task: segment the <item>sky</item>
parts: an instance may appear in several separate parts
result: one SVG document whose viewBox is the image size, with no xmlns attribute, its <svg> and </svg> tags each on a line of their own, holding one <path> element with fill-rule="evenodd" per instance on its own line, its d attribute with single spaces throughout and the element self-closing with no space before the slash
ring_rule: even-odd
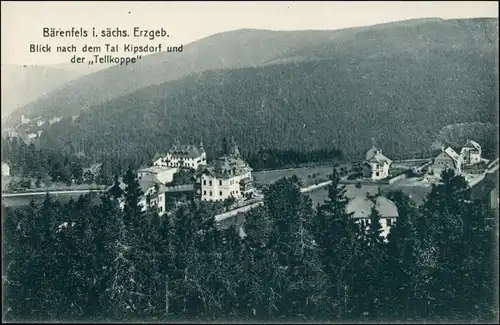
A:
<svg viewBox="0 0 500 325">
<path fill-rule="evenodd" d="M 244 28 L 279 30 L 316 30 L 337 29 L 419 18 L 443 18 L 498 17 L 498 5 L 497 1 L 483 2 L 479 1 L 461 2 L 332 2 L 194 2 L 112 2 L 100 1 L 84 2 L 46 1 L 42 2 L 1 1 L 1 64 L 38 65 L 66 63 L 75 53 L 55 53 L 55 46 L 75 44 L 78 48 L 86 44 L 94 45 L 131 43 L 141 45 L 162 43 L 164 47 L 186 44 L 216 33 Z M 171 37 L 152 41 L 141 38 L 115 39 L 79 38 L 44 38 L 42 34 L 43 27 L 50 27 L 67 29 L 72 27 L 90 30 L 94 27 L 98 31 L 107 27 L 131 30 L 136 27 L 143 29 L 165 29 Z M 48 44 L 53 46 L 51 53 L 30 53 L 30 44 Z"/>
</svg>

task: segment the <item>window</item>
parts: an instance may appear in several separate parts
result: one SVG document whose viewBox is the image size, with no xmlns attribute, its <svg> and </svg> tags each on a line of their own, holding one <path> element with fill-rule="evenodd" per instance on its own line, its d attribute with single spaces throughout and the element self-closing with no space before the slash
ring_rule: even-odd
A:
<svg viewBox="0 0 500 325">
<path fill-rule="evenodd" d="M 210 190 L 209 195 L 212 196 L 212 191 L 211 192 Z"/>
<path fill-rule="evenodd" d="M 203 180 L 203 185 L 206 185 L 206 180 Z"/>
<path fill-rule="evenodd" d="M 375 176 L 379 176 L 379 172 L 374 173 L 377 175 Z"/>
<path fill-rule="evenodd" d="M 209 186 L 212 186 L 212 181 L 210 179 L 209 183 Z"/>
<path fill-rule="evenodd" d="M 387 220 L 387 225 L 389 228 L 392 224 L 392 220 L 393 219 L 389 218 Z"/>
<path fill-rule="evenodd" d="M 222 180 L 220 180 L 219 183 L 219 185 L 223 186 L 222 185 Z"/>
<path fill-rule="evenodd" d="M 222 191 L 220 191 L 219 194 L 221 197 L 223 195 Z"/>
<path fill-rule="evenodd" d="M 203 195 L 206 195 L 206 191 L 203 191 Z"/>
</svg>

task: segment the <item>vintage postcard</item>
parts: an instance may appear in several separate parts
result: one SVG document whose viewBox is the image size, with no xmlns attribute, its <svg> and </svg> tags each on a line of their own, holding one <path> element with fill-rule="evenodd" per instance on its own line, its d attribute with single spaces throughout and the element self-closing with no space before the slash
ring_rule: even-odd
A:
<svg viewBox="0 0 500 325">
<path fill-rule="evenodd" d="M 427 2 L 291 2 L 1 1 L 2 318 L 4 322 L 159 323 L 291 323 L 498 323 L 498 170 L 499 54 L 498 3 L 493 1 Z"/>
</svg>

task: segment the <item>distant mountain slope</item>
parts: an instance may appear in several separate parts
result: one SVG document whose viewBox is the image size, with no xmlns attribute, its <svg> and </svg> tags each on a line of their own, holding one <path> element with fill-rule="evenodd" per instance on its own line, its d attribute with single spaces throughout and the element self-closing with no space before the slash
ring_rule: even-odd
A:
<svg viewBox="0 0 500 325">
<path fill-rule="evenodd" d="M 19 115 L 23 113 L 28 116 L 49 115 L 62 115 L 67 116 L 78 115 L 81 110 L 98 104 L 108 99 L 134 91 L 143 87 L 177 79 L 193 73 L 207 70 L 256 66 L 292 50 L 296 50 L 304 46 L 312 46 L 328 39 L 335 31 L 276 32 L 263 30 L 239 30 L 214 35 L 193 43 L 184 46 L 184 53 L 159 53 L 145 56 L 135 64 L 127 66 L 115 66 L 84 76 L 76 82 L 61 88 L 36 101 L 29 104 L 12 115 Z"/>
<path fill-rule="evenodd" d="M 419 24 L 387 25 L 386 29 L 378 31 L 366 29 L 356 34 L 355 39 L 341 39 L 301 50 L 291 51 L 289 55 L 315 58 L 255 68 L 231 69 L 199 73 L 171 82 L 153 86 L 107 101 L 85 113 L 77 123 L 66 129 L 58 126 L 44 137 L 45 146 L 67 146 L 81 140 L 87 143 L 87 153 L 97 156 L 112 155 L 124 157 L 147 157 L 169 146 L 176 138 L 196 143 L 202 138 L 210 153 L 215 153 L 223 135 L 234 135 L 244 150 L 255 150 L 261 147 L 290 148 L 305 150 L 338 146 L 347 154 L 360 156 L 371 145 L 370 138 L 374 137 L 387 154 L 391 154 L 429 149 L 442 127 L 449 124 L 469 122 L 495 122 L 498 113 L 497 88 L 498 72 L 497 68 L 498 49 L 490 32 L 498 25 L 496 20 L 479 20 L 472 22 L 438 20 Z"/>
<path fill-rule="evenodd" d="M 85 64 L 75 64 L 68 62 L 63 62 L 63 63 L 48 65 L 48 67 L 52 68 L 65 70 L 68 71 L 74 71 L 82 75 L 84 75 L 96 72 L 103 69 L 113 66 L 112 64 L 91 65 Z"/>
<path fill-rule="evenodd" d="M 1 109 L 2 117 L 6 116 L 19 107 L 23 106 L 30 102 L 62 85 L 67 82 L 80 76 L 81 72 L 47 66 L 31 66 L 11 65 L 1 64 Z"/>
<path fill-rule="evenodd" d="M 418 33 L 418 26 L 429 25 L 428 29 L 447 28 L 446 33 L 458 36 L 460 27 L 453 22 L 436 19 L 413 20 L 373 26 L 331 31 L 275 31 L 246 29 L 216 34 L 184 46 L 184 53 L 161 53 L 145 56 L 136 64 L 125 67 L 114 66 L 83 77 L 76 82 L 69 84 L 26 106 L 13 115 L 20 115 L 22 111 L 26 116 L 51 115 L 61 115 L 65 116 L 78 115 L 82 108 L 88 108 L 120 95 L 128 93 L 147 86 L 174 80 L 198 72 L 209 70 L 249 67 L 288 61 L 301 61 L 329 57 L 330 53 L 324 53 L 323 49 L 330 51 L 347 47 L 369 51 L 372 55 L 384 55 L 373 51 L 378 48 L 384 50 L 378 42 L 395 44 L 399 42 L 403 47 L 407 45 L 408 37 L 401 41 L 401 31 L 407 29 L 407 36 L 412 37 Z M 396 29 L 392 34 L 386 30 Z M 347 48 L 342 52 L 350 52 Z M 412 42 L 419 43 L 414 38 Z M 371 31 L 375 35 L 368 35 Z"/>
</svg>

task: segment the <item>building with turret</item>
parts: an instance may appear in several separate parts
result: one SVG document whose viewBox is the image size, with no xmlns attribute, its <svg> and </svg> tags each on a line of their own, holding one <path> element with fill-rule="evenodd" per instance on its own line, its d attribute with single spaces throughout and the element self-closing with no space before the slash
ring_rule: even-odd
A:
<svg viewBox="0 0 500 325">
<path fill-rule="evenodd" d="M 363 163 L 363 176 L 367 178 L 371 178 L 373 180 L 381 180 L 387 178 L 389 175 L 389 168 L 393 161 L 382 154 L 382 150 L 375 147 L 374 141 L 372 138 L 373 144 L 371 149 L 366 153 L 365 160 Z"/>
<path fill-rule="evenodd" d="M 222 201 L 232 197 L 238 200 L 249 196 L 253 191 L 251 169 L 247 163 L 242 158 L 237 145 L 233 139 L 233 144 L 230 150 L 229 154 L 215 159 L 211 165 L 202 167 L 195 175 L 195 195 L 205 201 Z"/>
</svg>

